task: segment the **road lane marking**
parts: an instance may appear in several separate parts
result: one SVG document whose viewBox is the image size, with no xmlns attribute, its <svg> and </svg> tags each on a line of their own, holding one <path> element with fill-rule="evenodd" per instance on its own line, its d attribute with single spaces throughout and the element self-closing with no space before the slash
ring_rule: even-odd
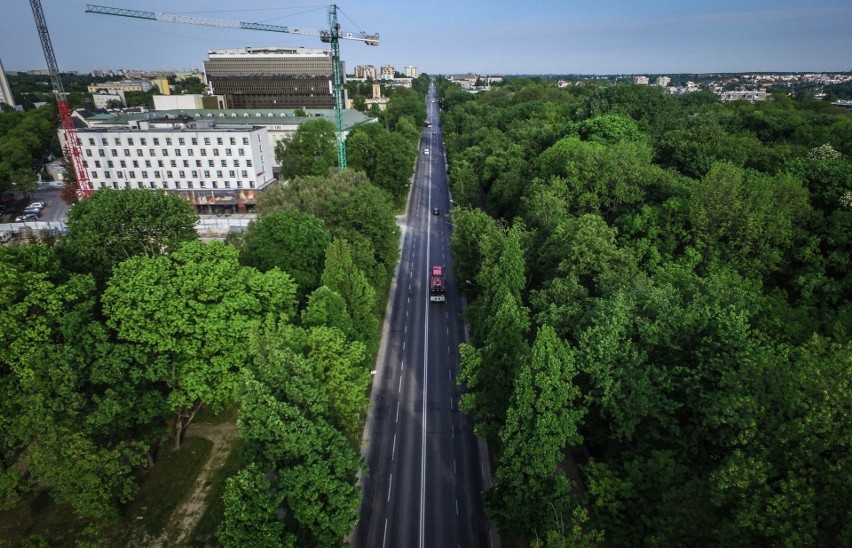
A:
<svg viewBox="0 0 852 548">
<path fill-rule="evenodd" d="M 399 417 L 400 402 L 398 401 L 397 400 L 396 414 L 395 423 L 398 423 Z"/>
<path fill-rule="evenodd" d="M 389 485 L 388 490 L 387 499 L 388 503 L 390 500 L 392 489 L 392 484 L 393 476 L 391 472 L 390 477 Z"/>
<path fill-rule="evenodd" d="M 392 453 L 391 460 L 394 460 L 395 456 L 395 448 L 397 436 L 395 432 L 394 436 L 392 448 Z"/>
<path fill-rule="evenodd" d="M 387 532 L 388 518 L 385 519 L 384 529 L 383 540 L 382 544 L 382 548 L 384 548 L 386 544 L 386 536 Z"/>
<path fill-rule="evenodd" d="M 402 392 L 401 391 L 402 377 L 401 375 L 399 380 L 398 387 L 398 393 Z"/>
</svg>

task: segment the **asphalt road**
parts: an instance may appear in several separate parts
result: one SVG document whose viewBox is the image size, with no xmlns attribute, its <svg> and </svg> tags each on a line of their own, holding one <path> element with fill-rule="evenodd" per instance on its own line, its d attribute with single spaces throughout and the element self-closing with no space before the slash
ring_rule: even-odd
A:
<svg viewBox="0 0 852 548">
<path fill-rule="evenodd" d="M 462 303 L 452 276 L 452 257 L 448 248 L 451 228 L 447 214 L 450 205 L 444 152 L 438 122 L 437 110 L 432 91 L 426 102 L 433 128 L 424 128 L 420 146 L 420 154 L 403 226 L 404 234 L 401 261 L 392 291 L 383 346 L 374 383 L 366 436 L 365 457 L 369 470 L 363 481 L 364 493 L 359 522 L 350 540 L 357 547 L 470 547 L 489 546 L 489 536 L 482 503 L 482 472 L 477 442 L 470 420 L 457 409 L 461 391 L 455 382 L 458 370 L 458 346 L 464 339 L 464 327 L 460 316 Z M 440 263 L 446 267 L 446 303 L 429 303 L 429 266 Z M 434 207 L 440 208 L 440 215 L 431 214 Z"/>
</svg>

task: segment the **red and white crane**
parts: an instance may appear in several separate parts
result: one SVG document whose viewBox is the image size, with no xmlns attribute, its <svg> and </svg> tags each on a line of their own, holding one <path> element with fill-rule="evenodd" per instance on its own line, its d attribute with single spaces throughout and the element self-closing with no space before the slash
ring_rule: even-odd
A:
<svg viewBox="0 0 852 548">
<path fill-rule="evenodd" d="M 93 190 L 82 153 L 81 146 L 72 117 L 72 113 L 60 78 L 59 71 L 40 0 L 29 0 L 32 10 L 52 84 L 53 90 L 56 97 L 57 106 L 62 126 L 65 132 L 66 148 L 66 157 L 69 157 L 76 176 L 78 188 L 78 198 L 84 198 L 90 196 Z"/>
</svg>

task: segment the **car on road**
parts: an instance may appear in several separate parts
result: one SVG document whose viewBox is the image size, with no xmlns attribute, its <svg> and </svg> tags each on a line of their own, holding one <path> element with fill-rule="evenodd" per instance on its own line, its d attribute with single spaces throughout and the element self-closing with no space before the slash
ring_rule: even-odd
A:
<svg viewBox="0 0 852 548">
<path fill-rule="evenodd" d="M 438 132 L 434 131 L 433 130 L 432 135 L 436 135 L 437 133 Z"/>
<path fill-rule="evenodd" d="M 434 207 L 432 211 L 433 215 L 440 215 L 440 209 L 436 207 L 435 209 Z"/>
<path fill-rule="evenodd" d="M 25 214 L 15 218 L 15 222 L 27 222 L 36 221 L 38 218 L 38 216 L 34 214 Z"/>
<path fill-rule="evenodd" d="M 424 149 L 424 154 L 428 155 L 430 152 L 428 148 Z"/>
</svg>

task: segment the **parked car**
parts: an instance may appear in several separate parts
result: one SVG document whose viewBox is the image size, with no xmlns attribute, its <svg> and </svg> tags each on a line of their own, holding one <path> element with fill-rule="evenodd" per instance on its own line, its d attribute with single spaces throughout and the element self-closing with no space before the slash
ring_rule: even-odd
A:
<svg viewBox="0 0 852 548">
<path fill-rule="evenodd" d="M 35 221 L 38 219 L 37 215 L 33 214 L 26 214 L 16 217 L 15 222 L 30 222 Z"/>
<path fill-rule="evenodd" d="M 36 201 L 29 204 L 27 207 L 28 208 L 36 207 L 40 209 L 46 206 L 45 202 L 40 201 Z"/>
<path fill-rule="evenodd" d="M 41 209 L 39 208 L 33 208 L 29 207 L 25 209 L 24 208 L 23 215 L 33 215 L 37 217 L 40 217 L 41 213 Z"/>
</svg>

